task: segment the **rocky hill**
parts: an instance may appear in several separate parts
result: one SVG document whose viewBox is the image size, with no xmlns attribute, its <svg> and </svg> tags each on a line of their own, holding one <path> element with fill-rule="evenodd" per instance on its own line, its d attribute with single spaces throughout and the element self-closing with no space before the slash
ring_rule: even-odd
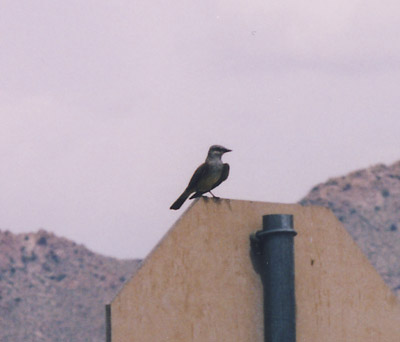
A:
<svg viewBox="0 0 400 342">
<path fill-rule="evenodd" d="M 82 246 L 42 230 L 36 233 L 16 234 L 0 231 L 0 342 L 52 342 L 57 341 L 70 342 L 103 342 L 105 338 L 105 314 L 104 307 L 139 266 L 140 260 L 128 260 L 124 261 L 95 254 Z M 330 208 L 342 222 L 386 282 L 400 298 L 400 162 L 390 166 L 379 165 L 343 176 L 331 179 L 314 187 L 307 196 L 299 202 L 304 205 L 322 205 Z"/>
<path fill-rule="evenodd" d="M 96 342 L 105 341 L 105 311 L 104 306 L 115 295 L 126 279 L 132 275 L 139 265 L 139 260 L 129 260 L 123 261 L 102 256 L 91 252 L 83 246 L 41 230 L 37 233 L 21 234 L 16 235 L 9 232 L 0 232 L 0 342 L 15 342 L 19 341 L 34 342 L 48 342 L 61 341 L 81 342 L 85 341 Z"/>
<path fill-rule="evenodd" d="M 333 178 L 324 183 L 315 186 L 307 196 L 299 202 L 304 205 L 318 205 L 329 207 L 344 225 L 349 232 L 391 289 L 400 297 L 400 161 L 390 166 L 378 165 L 353 172 L 345 176 Z"/>
</svg>

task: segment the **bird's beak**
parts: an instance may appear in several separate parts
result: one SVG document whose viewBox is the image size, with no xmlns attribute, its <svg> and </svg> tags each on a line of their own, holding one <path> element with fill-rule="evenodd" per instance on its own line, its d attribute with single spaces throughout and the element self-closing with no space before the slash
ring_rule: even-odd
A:
<svg viewBox="0 0 400 342">
<path fill-rule="evenodd" d="M 224 153 L 231 152 L 233 150 L 227 149 L 225 149 Z"/>
</svg>

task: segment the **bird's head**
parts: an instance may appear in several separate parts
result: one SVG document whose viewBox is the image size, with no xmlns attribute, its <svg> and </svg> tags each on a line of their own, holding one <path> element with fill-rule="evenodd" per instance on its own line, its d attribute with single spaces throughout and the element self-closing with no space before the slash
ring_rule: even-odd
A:
<svg viewBox="0 0 400 342">
<path fill-rule="evenodd" d="M 224 153 L 231 152 L 232 150 L 226 148 L 220 145 L 213 145 L 209 148 L 208 155 L 209 158 L 218 157 L 220 158 Z"/>
</svg>

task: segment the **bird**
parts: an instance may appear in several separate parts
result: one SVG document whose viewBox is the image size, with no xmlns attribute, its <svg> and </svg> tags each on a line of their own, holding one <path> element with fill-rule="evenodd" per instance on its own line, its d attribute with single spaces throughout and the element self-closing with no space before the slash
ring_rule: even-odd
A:
<svg viewBox="0 0 400 342">
<path fill-rule="evenodd" d="M 205 162 L 198 167 L 191 178 L 187 187 L 177 200 L 171 205 L 170 209 L 176 210 L 179 209 L 189 196 L 193 194 L 189 199 L 197 198 L 208 192 L 215 198 L 218 198 L 210 191 L 219 185 L 228 178 L 230 168 L 228 163 L 223 163 L 221 157 L 225 153 L 233 151 L 220 145 L 212 145 L 209 149 Z"/>
</svg>

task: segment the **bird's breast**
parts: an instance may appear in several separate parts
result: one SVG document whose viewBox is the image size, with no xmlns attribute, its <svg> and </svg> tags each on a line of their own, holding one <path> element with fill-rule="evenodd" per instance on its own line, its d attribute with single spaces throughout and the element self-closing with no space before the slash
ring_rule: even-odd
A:
<svg viewBox="0 0 400 342">
<path fill-rule="evenodd" d="M 218 182 L 221 176 L 223 168 L 223 163 L 219 164 L 210 165 L 204 175 L 200 180 L 197 187 L 197 191 L 207 192 L 213 188 L 214 184 Z"/>
</svg>

